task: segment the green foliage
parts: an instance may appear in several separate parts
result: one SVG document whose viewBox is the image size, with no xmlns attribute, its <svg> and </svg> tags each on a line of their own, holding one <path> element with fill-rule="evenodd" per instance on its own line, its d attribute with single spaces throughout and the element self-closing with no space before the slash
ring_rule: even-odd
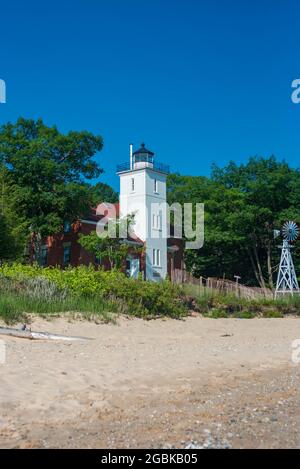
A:
<svg viewBox="0 0 300 469">
<path fill-rule="evenodd" d="M 228 314 L 225 313 L 227 312 L 220 310 L 212 310 L 207 316 L 213 319 L 228 318 Z"/>
<path fill-rule="evenodd" d="M 284 316 L 282 312 L 278 311 L 265 311 L 263 314 L 264 317 L 267 318 L 283 318 Z"/>
<path fill-rule="evenodd" d="M 200 288 L 194 285 L 185 285 L 186 294 L 194 298 L 194 309 L 207 317 L 218 318 L 220 317 L 250 319 L 255 317 L 276 318 L 280 318 L 289 315 L 300 315 L 300 296 L 288 297 L 275 300 L 261 298 L 251 299 L 240 298 L 233 294 L 224 294 L 220 293 L 216 290 L 204 287 Z"/>
<path fill-rule="evenodd" d="M 20 291 L 20 287 L 26 280 L 31 287 L 34 281 L 41 284 L 41 298 L 34 298 L 27 291 L 25 295 L 27 300 L 26 307 L 23 311 L 32 312 L 38 312 L 38 307 L 43 311 L 48 308 L 52 312 L 66 311 L 66 308 L 72 308 L 68 311 L 78 311 L 76 304 L 81 301 L 97 301 L 105 305 L 109 302 L 111 312 L 114 304 L 113 310 L 121 313 L 125 313 L 139 317 L 152 317 L 167 316 L 178 318 L 187 314 L 188 310 L 184 291 L 167 280 L 160 283 L 148 282 L 138 279 L 127 278 L 124 274 L 115 270 L 107 272 L 101 270 L 95 271 L 93 267 L 87 267 L 69 268 L 65 270 L 54 268 L 47 268 L 43 269 L 36 265 L 32 266 L 19 264 L 4 264 L 0 269 L 0 275 L 15 282 L 19 289 L 19 295 L 23 299 L 24 287 Z M 62 292 L 67 291 L 68 293 L 65 299 L 53 305 L 52 301 L 43 301 L 43 295 L 47 289 L 47 283 L 41 282 L 41 278 L 46 279 Z M 0 285 L 4 281 L 0 279 Z"/>
<path fill-rule="evenodd" d="M 102 259 L 107 258 L 109 261 L 111 269 L 112 268 L 120 269 L 125 260 L 130 247 L 128 244 L 122 244 L 118 238 L 112 238 L 108 237 L 104 238 L 99 238 L 95 231 L 87 235 L 80 235 L 79 242 L 87 251 L 95 255 L 96 259 Z"/>
<path fill-rule="evenodd" d="M 8 171 L 4 166 L 0 164 L 0 245 L 0 262 L 7 260 L 22 260 L 24 255 L 24 247 L 26 239 L 25 233 L 27 228 L 27 224 L 23 218 L 16 216 L 14 207 L 18 201 L 16 199 L 14 195 L 14 186 L 12 182 Z"/>
<path fill-rule="evenodd" d="M 234 317 L 240 319 L 253 319 L 255 316 L 256 315 L 252 312 L 248 311 L 242 311 L 234 314 Z"/>
<path fill-rule="evenodd" d="M 93 207 L 97 207 L 100 203 L 104 202 L 113 204 L 118 202 L 119 200 L 119 195 L 108 185 L 104 183 L 100 182 L 93 186 L 90 186 L 90 191 L 91 203 Z"/>
<path fill-rule="evenodd" d="M 0 260 L 5 260 L 9 259 L 12 254 L 13 248 L 13 241 L 11 237 L 10 236 L 10 232 L 8 226 L 7 221 L 4 215 L 0 214 Z"/>
<path fill-rule="evenodd" d="M 81 235 L 78 242 L 89 252 L 95 255 L 96 258 L 101 259 L 108 259 L 111 269 L 116 269 L 120 270 L 124 263 L 129 250 L 132 254 L 141 252 L 141 248 L 129 245 L 124 239 L 120 238 L 120 234 L 121 230 L 126 233 L 130 231 L 130 225 L 132 222 L 132 217 L 128 217 L 115 221 L 111 221 L 107 224 L 103 233 L 98 234 L 96 231 L 92 232 L 88 235 Z"/>
<path fill-rule="evenodd" d="M 197 277 L 203 276 L 222 277 L 233 279 L 233 275 L 241 275 L 243 284 L 266 286 L 273 287 L 280 254 L 278 243 L 273 237 L 273 230 L 281 227 L 284 221 L 289 219 L 300 222 L 300 211 L 299 207 L 300 193 L 300 171 L 289 167 L 285 161 L 279 161 L 274 157 L 267 158 L 253 157 L 246 164 L 238 165 L 231 161 L 226 167 L 221 169 L 214 166 L 211 178 L 171 175 L 168 180 L 168 199 L 169 203 L 180 202 L 205 203 L 205 240 L 204 247 L 200 250 L 188 250 L 185 255 L 187 268 Z M 300 242 L 293 252 L 296 265 L 296 270 L 300 270 Z"/>
<path fill-rule="evenodd" d="M 72 131 L 65 135 L 60 133 L 56 127 L 47 127 L 40 118 L 36 121 L 20 118 L 15 124 L 7 123 L 0 128 L 0 173 L 6 172 L 6 179 L 10 185 L 9 203 L 12 207 L 14 214 L 14 224 L 24 220 L 23 231 L 27 238 L 32 233 L 37 233 L 42 236 L 50 235 L 60 232 L 65 220 L 72 221 L 85 214 L 90 204 L 89 186 L 84 181 L 98 176 L 102 171 L 92 158 L 103 146 L 102 138 L 86 131 L 78 132 Z"/>
<path fill-rule="evenodd" d="M 272 288 L 274 284 L 273 279 L 274 266 L 278 261 L 279 251 L 273 235 L 274 229 L 279 228 L 286 219 L 290 217 L 296 221 L 300 219 L 299 203 L 300 177 L 299 170 L 290 168 L 285 161 L 279 161 L 273 156 L 267 159 L 256 157 L 250 158 L 247 164 L 238 166 L 233 162 L 223 169 L 214 167 L 212 177 L 214 181 L 222 185 L 228 190 L 237 190 L 243 194 L 244 202 L 234 226 L 235 231 L 240 237 L 244 248 L 250 261 L 257 281 L 263 287 L 268 283 Z"/>
<path fill-rule="evenodd" d="M 73 315 L 79 312 L 85 319 L 98 318 L 104 321 L 109 321 L 112 317 L 112 313 L 116 313 L 118 309 L 117 303 L 109 300 L 105 300 L 101 297 L 89 297 L 80 295 L 76 295 L 66 289 L 59 288 L 55 283 L 44 277 L 40 276 L 33 276 L 38 272 L 34 269 L 29 275 L 29 270 L 22 274 L 22 269 L 11 270 L 9 278 L 0 273 L 0 317 L 8 323 L 12 323 L 16 321 L 27 320 L 29 314 L 38 314 L 44 317 L 49 317 L 65 313 Z"/>
<path fill-rule="evenodd" d="M 220 294 L 213 290 L 204 288 L 200 291 L 192 285 L 183 287 L 177 286 L 166 280 L 160 283 L 150 282 L 128 278 L 122 273 L 115 270 L 106 272 L 102 270 L 95 271 L 92 266 L 88 267 L 69 268 L 65 270 L 54 268 L 47 268 L 43 269 L 36 265 L 30 266 L 16 263 L 11 265 L 5 264 L 0 267 L 0 317 L 9 322 L 21 320 L 31 313 L 43 315 L 47 317 L 64 313 L 80 313 L 88 319 L 97 317 L 106 321 L 113 318 L 112 314 L 125 314 L 145 318 L 154 318 L 166 316 L 177 318 L 185 317 L 191 309 L 211 318 L 235 318 L 250 319 L 254 317 L 279 318 L 289 314 L 300 315 L 300 297 L 295 297 L 276 300 L 263 299 L 251 300 L 239 298 L 232 294 Z"/>
</svg>

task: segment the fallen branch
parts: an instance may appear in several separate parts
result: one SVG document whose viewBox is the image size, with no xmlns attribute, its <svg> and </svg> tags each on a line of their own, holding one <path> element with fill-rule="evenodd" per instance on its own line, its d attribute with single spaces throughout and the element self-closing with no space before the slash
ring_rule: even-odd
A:
<svg viewBox="0 0 300 469">
<path fill-rule="evenodd" d="M 85 337 L 67 336 L 61 335 L 44 332 L 35 332 L 27 329 L 21 330 L 10 328 L 0 328 L 0 335 L 4 335 L 21 338 L 33 340 L 57 340 L 72 341 L 93 340 Z"/>
</svg>

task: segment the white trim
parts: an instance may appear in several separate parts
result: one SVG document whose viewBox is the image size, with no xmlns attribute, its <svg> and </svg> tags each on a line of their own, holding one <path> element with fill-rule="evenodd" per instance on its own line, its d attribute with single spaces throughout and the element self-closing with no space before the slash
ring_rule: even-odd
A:
<svg viewBox="0 0 300 469">
<path fill-rule="evenodd" d="M 97 225 L 98 223 L 103 226 L 104 226 L 108 223 L 103 223 L 101 218 L 99 221 L 84 220 L 80 220 L 81 224 L 82 223 L 93 225 Z M 106 219 L 107 221 L 107 218 Z"/>
<path fill-rule="evenodd" d="M 80 220 L 81 223 L 91 224 L 93 225 L 97 225 L 98 222 L 89 220 Z"/>
<path fill-rule="evenodd" d="M 144 243 L 137 241 L 130 240 L 124 239 L 120 239 L 120 244 L 125 244 L 135 246 L 140 246 L 140 247 L 144 246 Z"/>
</svg>

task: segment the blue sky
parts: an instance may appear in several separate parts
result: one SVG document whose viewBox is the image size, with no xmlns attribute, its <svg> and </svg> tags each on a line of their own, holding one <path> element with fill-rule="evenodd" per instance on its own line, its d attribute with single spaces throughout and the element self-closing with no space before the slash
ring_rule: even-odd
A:
<svg viewBox="0 0 300 469">
<path fill-rule="evenodd" d="M 0 5 L 0 78 L 7 82 L 7 103 L 0 106 L 0 124 L 15 120 L 21 115 L 28 118 L 42 117 L 48 125 L 56 124 L 61 131 L 86 129 L 104 136 L 105 149 L 96 157 L 106 173 L 100 179 L 118 188 L 118 179 L 115 173 L 115 165 L 128 159 L 128 146 L 131 141 L 137 146 L 143 141 L 156 153 L 157 160 L 170 165 L 173 170 L 183 174 L 209 175 L 211 164 L 225 165 L 231 158 L 239 163 L 256 154 L 267 156 L 273 154 L 288 161 L 292 166 L 298 166 L 300 150 L 300 106 L 291 102 L 291 81 L 300 77 L 300 56 L 299 2 L 292 0 L 100 0 L 9 1 Z"/>
</svg>

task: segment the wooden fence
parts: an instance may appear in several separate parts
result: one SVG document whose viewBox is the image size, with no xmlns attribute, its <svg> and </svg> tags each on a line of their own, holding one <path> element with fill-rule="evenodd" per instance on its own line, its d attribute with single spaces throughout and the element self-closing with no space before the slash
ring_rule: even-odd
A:
<svg viewBox="0 0 300 469">
<path fill-rule="evenodd" d="M 256 287 L 249 287 L 235 282 L 227 279 L 221 279 L 209 277 L 207 278 L 204 277 L 196 278 L 190 273 L 183 269 L 175 269 L 172 274 L 172 281 L 175 283 L 182 283 L 187 284 L 194 285 L 199 287 L 199 291 L 207 289 L 211 289 L 219 293 L 229 294 L 228 293 L 234 294 L 241 298 L 252 299 L 260 298 L 273 299 L 273 291 L 270 289 L 264 289 Z"/>
</svg>

